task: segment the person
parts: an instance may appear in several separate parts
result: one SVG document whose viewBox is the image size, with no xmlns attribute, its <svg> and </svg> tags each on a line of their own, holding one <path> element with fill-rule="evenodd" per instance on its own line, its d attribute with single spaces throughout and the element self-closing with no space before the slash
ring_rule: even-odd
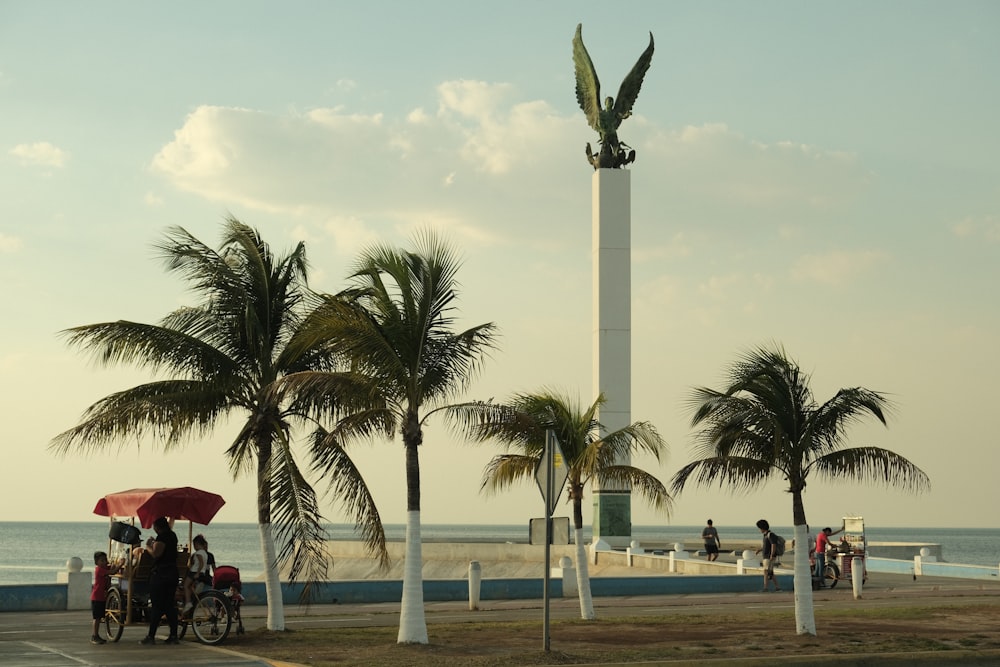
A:
<svg viewBox="0 0 1000 667">
<path fill-rule="evenodd" d="M 107 593 L 110 586 L 110 576 L 120 571 L 124 565 L 118 563 L 110 566 L 107 554 L 102 551 L 95 551 L 94 556 L 95 569 L 94 574 L 94 581 L 90 598 L 92 615 L 92 636 L 90 642 L 96 645 L 105 644 L 106 640 L 100 636 L 99 628 L 106 614 Z"/>
<path fill-rule="evenodd" d="M 718 559 L 721 542 L 720 542 L 717 529 L 713 525 L 713 521 L 709 519 L 706 526 L 703 530 L 702 535 L 704 542 L 706 554 L 706 560 L 710 562 Z"/>
<path fill-rule="evenodd" d="M 815 545 L 815 568 L 814 575 L 820 582 L 820 587 L 825 587 L 824 576 L 824 572 L 826 561 L 826 554 L 828 549 L 830 549 L 830 537 L 843 531 L 844 525 L 836 531 L 832 531 L 831 527 L 826 527 L 818 533 Z"/>
<path fill-rule="evenodd" d="M 214 574 L 216 570 L 216 561 L 213 553 L 207 550 L 207 541 L 206 543 L 207 567 L 201 581 L 207 585 L 211 585 L 213 580 Z"/>
<path fill-rule="evenodd" d="M 209 560 L 207 549 L 209 545 L 203 535 L 199 534 L 193 538 L 192 543 L 194 550 L 191 554 L 188 561 L 188 570 L 184 578 L 183 590 L 185 603 L 181 615 L 186 615 L 193 607 L 192 599 L 196 596 L 197 585 L 204 582 L 205 577 L 208 576 Z"/>
<path fill-rule="evenodd" d="M 778 541 L 775 535 L 770 531 L 769 522 L 764 519 L 756 521 L 756 527 L 762 532 L 762 544 L 761 548 L 757 549 L 755 553 L 762 553 L 763 557 L 763 587 L 762 592 L 768 592 L 768 581 L 773 581 L 775 592 L 780 592 L 781 589 L 774 574 L 774 568 L 778 563 L 777 547 Z"/>
<path fill-rule="evenodd" d="M 177 553 L 178 539 L 166 517 L 158 517 L 152 525 L 157 537 L 147 539 L 145 550 L 151 555 L 153 560 L 149 587 L 151 604 L 148 634 L 139 643 L 146 645 L 155 644 L 155 635 L 162 617 L 166 616 L 169 627 L 169 634 L 164 643 L 171 644 L 180 643 L 177 635 L 178 627 L 178 615 L 175 599 L 175 595 L 178 584 Z"/>
</svg>

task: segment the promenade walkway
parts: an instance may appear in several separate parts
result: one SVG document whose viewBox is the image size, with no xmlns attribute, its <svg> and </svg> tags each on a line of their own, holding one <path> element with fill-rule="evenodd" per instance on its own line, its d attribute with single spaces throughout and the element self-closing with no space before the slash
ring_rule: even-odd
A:
<svg viewBox="0 0 1000 667">
<path fill-rule="evenodd" d="M 221 647 L 208 647 L 189 640 L 178 646 L 159 645 L 150 647 L 137 644 L 145 631 L 140 627 L 127 628 L 120 642 L 101 646 L 89 645 L 89 611 L 0 613 L 0 665 L 7 667 L 81 667 L 141 665 L 145 667 L 175 667 L 179 664 L 200 666 L 267 667 L 274 664 L 240 652 L 240 638 L 234 635 Z M 854 599 L 849 585 L 815 592 L 816 607 L 870 609 L 882 606 L 928 606 L 953 598 L 964 603 L 1000 605 L 1000 582 L 928 577 L 913 579 L 911 575 L 881 574 L 871 577 L 860 600 Z M 748 621 L 763 608 L 794 607 L 793 593 L 726 593 L 612 597 L 594 598 L 599 617 L 684 614 L 722 610 L 727 614 L 747 614 Z M 288 628 L 398 626 L 398 603 L 317 605 L 306 610 L 293 606 L 286 607 Z M 425 605 L 427 624 L 538 619 L 541 623 L 543 600 L 492 600 L 481 603 L 479 610 L 470 611 L 467 602 L 430 602 Z M 550 599 L 551 618 L 578 618 L 580 602 L 571 598 Z M 265 625 L 265 607 L 244 607 L 244 621 L 249 631 Z M 1000 664 L 1000 652 L 992 658 Z"/>
</svg>

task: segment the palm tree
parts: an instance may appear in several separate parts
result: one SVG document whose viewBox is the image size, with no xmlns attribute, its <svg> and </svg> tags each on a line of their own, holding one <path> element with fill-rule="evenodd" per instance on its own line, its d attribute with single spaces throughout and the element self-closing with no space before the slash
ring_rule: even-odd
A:
<svg viewBox="0 0 1000 667">
<path fill-rule="evenodd" d="M 568 502 L 572 503 L 578 586 L 582 619 L 595 619 L 584 543 L 582 505 L 585 486 L 597 479 L 639 492 L 654 508 L 669 511 L 672 500 L 665 487 L 655 476 L 636 467 L 616 463 L 636 453 L 650 454 L 659 462 L 667 446 L 651 423 L 637 422 L 607 434 L 598 420 L 599 408 L 607 401 L 602 393 L 585 411 L 572 399 L 553 391 L 544 389 L 537 393 L 517 394 L 505 405 L 482 402 L 457 405 L 449 410 L 449 416 L 478 441 L 496 440 L 506 446 L 507 453 L 495 456 L 485 467 L 482 488 L 491 493 L 509 489 L 514 483 L 531 480 L 545 449 L 546 430 L 554 430 L 566 462 Z"/>
<path fill-rule="evenodd" d="M 431 231 L 418 233 L 412 252 L 378 244 L 364 250 L 350 279 L 354 285 L 340 295 L 327 297 L 303 328 L 333 346 L 347 363 L 347 370 L 297 373 L 283 381 L 284 390 L 301 399 L 301 394 L 338 396 L 369 405 L 341 419 L 331 433 L 341 441 L 401 433 L 404 447 L 407 494 L 406 550 L 398 643 L 428 643 L 423 603 L 419 455 L 425 421 L 448 400 L 464 390 L 494 345 L 495 325 L 489 322 L 457 333 L 452 330 L 454 303 L 458 294 L 456 275 L 459 263 L 454 252 Z"/>
<path fill-rule="evenodd" d="M 878 447 L 844 447 L 847 427 L 871 415 L 885 426 L 890 404 L 884 395 L 864 388 L 842 388 L 824 404 L 816 404 L 809 386 L 809 378 L 779 345 L 771 349 L 763 347 L 748 352 L 729 369 L 729 385 L 722 392 L 707 388 L 695 388 L 691 400 L 694 414 L 691 425 L 701 428 L 696 437 L 695 454 L 702 457 L 684 466 L 673 478 L 672 490 L 679 493 L 690 480 L 700 485 L 727 484 L 735 491 L 746 492 L 775 478 L 783 479 L 791 496 L 796 545 L 807 543 L 807 525 L 803 496 L 810 473 L 829 481 L 847 480 L 865 483 L 880 483 L 914 491 L 929 489 L 929 479 L 923 471 L 902 456 Z M 795 615 L 798 634 L 816 634 L 807 549 L 794 550 Z"/>
<path fill-rule="evenodd" d="M 225 453 L 234 479 L 253 472 L 256 464 L 257 514 L 265 572 L 269 630 L 285 629 L 279 568 L 288 563 L 292 580 L 304 573 L 308 582 L 326 579 L 327 561 L 318 497 L 295 460 L 290 433 L 292 419 L 308 423 L 316 417 L 333 417 L 336 407 L 331 402 L 308 414 L 301 405 L 284 405 L 273 388 L 277 380 L 291 372 L 334 367 L 336 352 L 321 340 L 305 346 L 298 340 L 305 307 L 307 263 L 302 242 L 287 256 L 275 257 L 257 232 L 234 218 L 226 220 L 221 248 L 217 253 L 180 227 L 171 228 L 157 246 L 170 272 L 180 272 L 200 298 L 200 304 L 171 312 L 157 325 L 120 321 L 81 326 L 64 331 L 70 345 L 83 349 L 104 365 L 130 364 L 169 376 L 112 394 L 89 406 L 78 425 L 54 438 L 50 446 L 58 453 L 99 451 L 132 440 L 140 444 L 148 435 L 166 451 L 179 447 L 191 437 L 208 435 L 221 418 L 237 414 L 244 424 Z M 333 494 L 344 502 L 372 551 L 387 565 L 388 557 L 379 513 L 361 476 L 337 441 L 318 425 L 308 444 L 314 472 L 325 476 Z M 275 536 L 282 548 L 276 553 Z"/>
</svg>

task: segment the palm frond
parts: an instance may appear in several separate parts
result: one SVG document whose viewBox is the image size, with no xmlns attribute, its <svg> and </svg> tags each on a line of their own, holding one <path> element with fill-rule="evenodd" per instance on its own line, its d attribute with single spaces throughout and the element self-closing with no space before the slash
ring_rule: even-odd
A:
<svg viewBox="0 0 1000 667">
<path fill-rule="evenodd" d="M 265 476 L 270 486 L 272 522 L 276 530 L 279 564 L 287 564 L 289 581 L 296 581 L 304 576 L 304 585 L 301 595 L 301 601 L 307 602 L 311 600 L 315 587 L 328 580 L 329 556 L 326 546 L 327 535 L 323 525 L 315 491 L 306 480 L 296 464 L 287 437 L 276 438 Z"/>
<path fill-rule="evenodd" d="M 229 396 L 212 384 L 195 381 L 178 380 L 149 383 L 109 395 L 87 408 L 79 424 L 53 438 L 49 447 L 58 454 L 66 454 L 73 449 L 88 452 L 98 451 L 114 443 L 123 445 L 130 440 L 140 443 L 147 437 L 162 443 L 164 450 L 170 450 L 191 436 L 210 432 L 217 418 L 231 407 Z"/>
<path fill-rule="evenodd" d="M 668 517 L 673 504 L 673 500 L 664 484 L 655 476 L 638 468 L 631 466 L 615 465 L 604 468 L 601 472 L 601 479 L 615 488 L 631 488 L 632 493 L 640 496 L 655 509 L 665 511 Z"/>
<path fill-rule="evenodd" d="M 877 484 L 895 487 L 914 492 L 926 491 L 930 489 L 930 478 L 918 467 L 902 456 L 885 449 L 874 447 L 855 447 L 832 452 L 813 462 L 813 468 L 817 474 L 831 481 L 847 480 L 869 484 Z"/>
<path fill-rule="evenodd" d="M 491 494 L 506 490 L 514 486 L 514 484 L 528 480 L 532 478 L 537 464 L 537 458 L 515 454 L 504 454 L 493 457 L 484 469 L 481 487 L 487 494 Z"/>
<path fill-rule="evenodd" d="M 183 332 L 158 326 L 125 321 L 118 321 L 81 326 L 65 330 L 61 333 L 67 340 L 68 345 L 80 348 L 101 364 L 107 366 L 126 364 L 153 371 L 165 370 L 187 378 L 216 379 L 228 382 L 233 375 L 239 376 L 239 369 L 232 360 L 219 350 L 194 337 Z"/>
<path fill-rule="evenodd" d="M 368 550 L 378 558 L 380 566 L 383 570 L 388 569 L 390 562 L 384 529 L 373 497 L 360 472 L 334 434 L 320 428 L 313 433 L 310 439 L 310 454 L 312 458 L 312 470 L 327 483 L 329 493 L 346 508 L 348 514 L 354 518 L 354 525 L 360 532 Z"/>
<path fill-rule="evenodd" d="M 681 468 L 673 477 L 670 488 L 675 496 L 680 493 L 689 482 L 702 486 L 718 485 L 720 489 L 728 485 L 735 493 L 748 492 L 770 478 L 776 471 L 770 462 L 729 456 L 703 459 L 689 463 Z"/>
</svg>

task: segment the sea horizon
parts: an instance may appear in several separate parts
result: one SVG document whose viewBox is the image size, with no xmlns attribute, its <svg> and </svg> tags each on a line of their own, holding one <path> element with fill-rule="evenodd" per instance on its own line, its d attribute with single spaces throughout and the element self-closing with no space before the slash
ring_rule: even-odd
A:
<svg viewBox="0 0 1000 667">
<path fill-rule="evenodd" d="M 55 582 L 57 573 L 66 569 L 67 560 L 74 556 L 81 558 L 85 571 L 93 570 L 93 551 L 108 550 L 108 520 L 65 522 L 0 522 L 0 585 Z M 1000 563 L 1000 529 L 973 527 L 898 527 L 866 526 L 866 541 L 871 542 L 902 542 L 941 545 L 943 559 L 950 562 L 995 567 Z M 238 566 L 245 577 L 253 578 L 262 573 L 263 569 L 257 524 L 248 522 L 218 522 L 207 526 L 195 525 L 191 532 L 204 534 L 218 563 Z M 501 542 L 524 543 L 529 542 L 528 525 L 522 524 L 421 524 L 421 534 L 423 542 Z M 703 525 L 635 525 L 632 538 L 646 544 L 665 544 L 698 542 Z M 724 550 L 728 542 L 740 544 L 761 539 L 755 526 L 731 526 L 716 522 Z M 361 540 L 351 524 L 325 524 L 330 540 Z M 389 541 L 405 540 L 405 524 L 383 524 Z M 793 534 L 791 526 L 774 525 L 774 531 L 790 539 Z M 584 539 L 589 542 L 593 532 L 590 525 L 584 527 Z M 180 527 L 179 537 L 186 542 L 187 527 Z M 142 530 L 144 535 L 151 534 L 152 530 Z"/>
</svg>

